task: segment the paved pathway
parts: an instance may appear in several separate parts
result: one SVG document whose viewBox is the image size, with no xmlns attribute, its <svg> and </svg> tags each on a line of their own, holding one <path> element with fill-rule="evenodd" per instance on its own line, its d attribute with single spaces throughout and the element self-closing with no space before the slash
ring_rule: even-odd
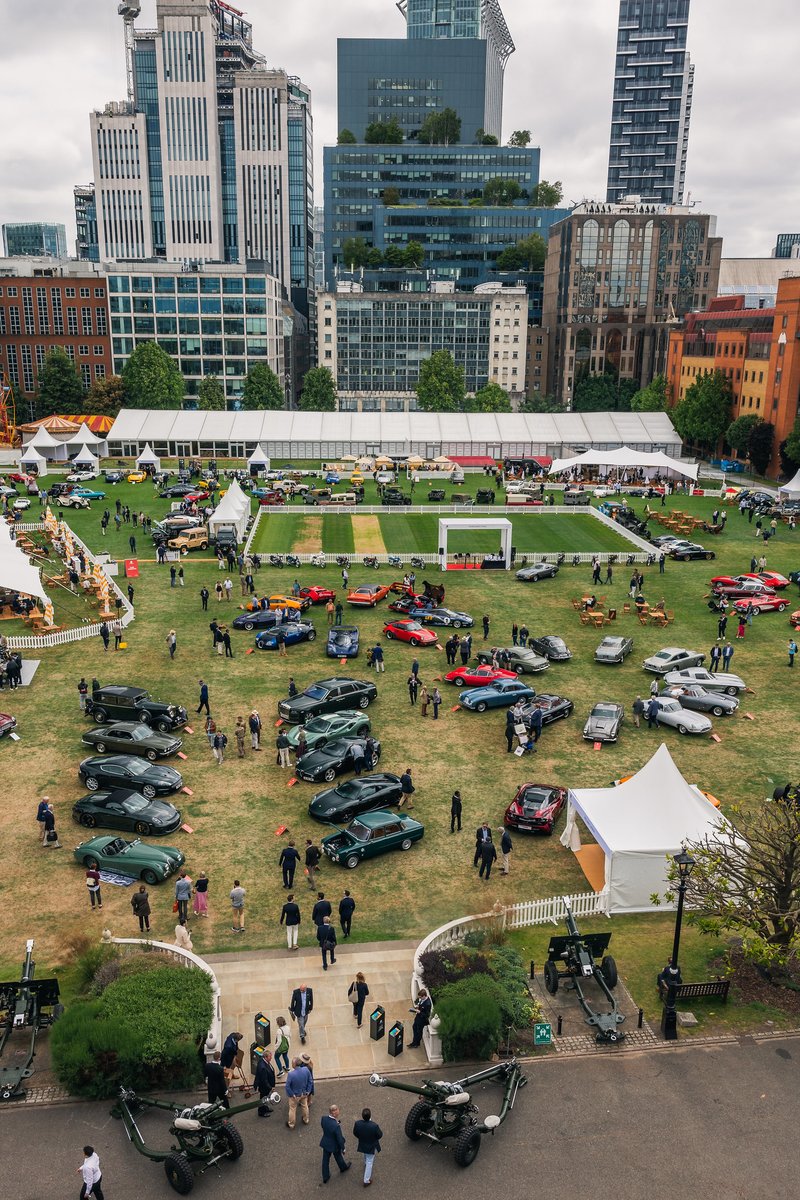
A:
<svg viewBox="0 0 800 1200">
<path fill-rule="evenodd" d="M 237 1028 L 243 1032 L 248 1049 L 253 1037 L 253 1019 L 259 1010 L 271 1018 L 273 1039 L 277 1015 L 287 1016 L 292 990 L 303 982 L 314 991 L 314 1010 L 308 1024 L 306 1050 L 314 1061 L 316 1078 L 323 1079 L 385 1070 L 396 1062 L 388 1055 L 386 1035 L 381 1041 L 370 1040 L 369 1013 L 378 1005 L 384 1006 L 386 1032 L 397 1019 L 405 1023 L 405 1042 L 411 1041 L 410 984 L 416 940 L 385 943 L 339 943 L 336 963 L 323 972 L 319 950 L 306 946 L 295 952 L 280 950 L 212 955 L 205 957 L 216 973 L 221 989 L 224 1035 Z M 361 1030 L 356 1027 L 347 993 L 356 971 L 363 971 L 370 989 Z M 406 1050 L 401 1058 L 406 1068 L 427 1065 L 423 1049 Z M 292 1053 L 300 1052 L 300 1045 L 293 1025 Z"/>
</svg>

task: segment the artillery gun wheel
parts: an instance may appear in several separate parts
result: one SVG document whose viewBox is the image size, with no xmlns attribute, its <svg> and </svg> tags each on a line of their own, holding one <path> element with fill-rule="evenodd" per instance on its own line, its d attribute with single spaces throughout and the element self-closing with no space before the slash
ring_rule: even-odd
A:
<svg viewBox="0 0 800 1200">
<path fill-rule="evenodd" d="M 559 977 L 557 967 L 555 963 L 549 960 L 544 963 L 544 980 L 546 989 L 552 996 L 557 993 L 559 985 Z"/>
<path fill-rule="evenodd" d="M 407 1115 L 404 1128 L 405 1134 L 410 1140 L 419 1140 L 423 1129 L 430 1124 L 431 1108 L 429 1104 L 423 1101 L 419 1101 L 412 1106 Z"/>
<path fill-rule="evenodd" d="M 194 1184 L 194 1176 L 187 1157 L 181 1153 L 170 1153 L 164 1161 L 165 1173 L 170 1186 L 181 1195 L 186 1195 L 190 1193 Z"/>
<path fill-rule="evenodd" d="M 467 1167 L 472 1164 L 479 1152 L 481 1143 L 481 1133 L 476 1129 L 468 1126 L 459 1133 L 455 1146 L 454 1157 L 456 1164 L 462 1167 Z"/>
<path fill-rule="evenodd" d="M 604 979 L 609 989 L 613 989 L 616 985 L 618 981 L 618 973 L 615 960 L 612 956 L 608 955 L 602 959 L 600 969 Z"/>
<path fill-rule="evenodd" d="M 242 1154 L 244 1150 L 244 1146 L 242 1138 L 238 1128 L 229 1121 L 223 1121 L 219 1130 L 219 1139 L 226 1144 L 228 1155 L 231 1159 L 238 1159 Z"/>
</svg>

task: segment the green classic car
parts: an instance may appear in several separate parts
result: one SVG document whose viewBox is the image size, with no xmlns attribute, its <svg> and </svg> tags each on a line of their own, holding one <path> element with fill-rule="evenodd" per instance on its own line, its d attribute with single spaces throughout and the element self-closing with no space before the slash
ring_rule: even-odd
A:
<svg viewBox="0 0 800 1200">
<path fill-rule="evenodd" d="M 184 864 L 185 856 L 179 848 L 170 846 L 152 846 L 137 839 L 130 841 L 118 836 L 98 836 L 80 844 L 73 850 L 76 860 L 86 866 L 96 861 L 99 869 L 143 880 L 147 885 L 155 885 L 166 879 Z"/>
<path fill-rule="evenodd" d="M 321 843 L 324 853 L 334 862 L 352 869 L 356 868 L 362 859 L 374 857 L 394 849 L 407 850 L 424 835 L 424 826 L 406 813 L 391 812 L 386 809 L 363 813 L 346 828 L 324 838 Z"/>
<path fill-rule="evenodd" d="M 344 710 L 334 713 L 323 714 L 313 718 L 304 725 L 296 725 L 284 730 L 291 747 L 296 749 L 300 734 L 304 732 L 308 748 L 313 749 L 330 741 L 344 737 L 364 737 L 369 733 L 371 724 L 369 716 L 365 712 L 358 710 Z"/>
</svg>

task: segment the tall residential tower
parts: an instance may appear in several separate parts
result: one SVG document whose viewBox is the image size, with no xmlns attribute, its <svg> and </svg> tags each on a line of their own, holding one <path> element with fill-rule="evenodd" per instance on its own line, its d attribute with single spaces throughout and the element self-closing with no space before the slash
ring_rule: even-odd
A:
<svg viewBox="0 0 800 1200">
<path fill-rule="evenodd" d="M 646 203 L 683 204 L 694 71 L 686 45 L 690 0 L 620 0 L 607 191 L 607 202 L 619 203 L 631 195 Z"/>
</svg>

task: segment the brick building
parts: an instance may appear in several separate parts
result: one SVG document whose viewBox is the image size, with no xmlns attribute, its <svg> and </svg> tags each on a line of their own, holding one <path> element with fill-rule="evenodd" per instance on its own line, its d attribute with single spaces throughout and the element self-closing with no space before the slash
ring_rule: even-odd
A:
<svg viewBox="0 0 800 1200">
<path fill-rule="evenodd" d="M 41 258 L 0 258 L 0 364 L 18 396 L 34 396 L 38 389 L 38 373 L 48 352 L 56 347 L 61 347 L 78 367 L 85 387 L 89 388 L 95 381 L 113 373 L 107 282 L 97 264 Z"/>
</svg>

